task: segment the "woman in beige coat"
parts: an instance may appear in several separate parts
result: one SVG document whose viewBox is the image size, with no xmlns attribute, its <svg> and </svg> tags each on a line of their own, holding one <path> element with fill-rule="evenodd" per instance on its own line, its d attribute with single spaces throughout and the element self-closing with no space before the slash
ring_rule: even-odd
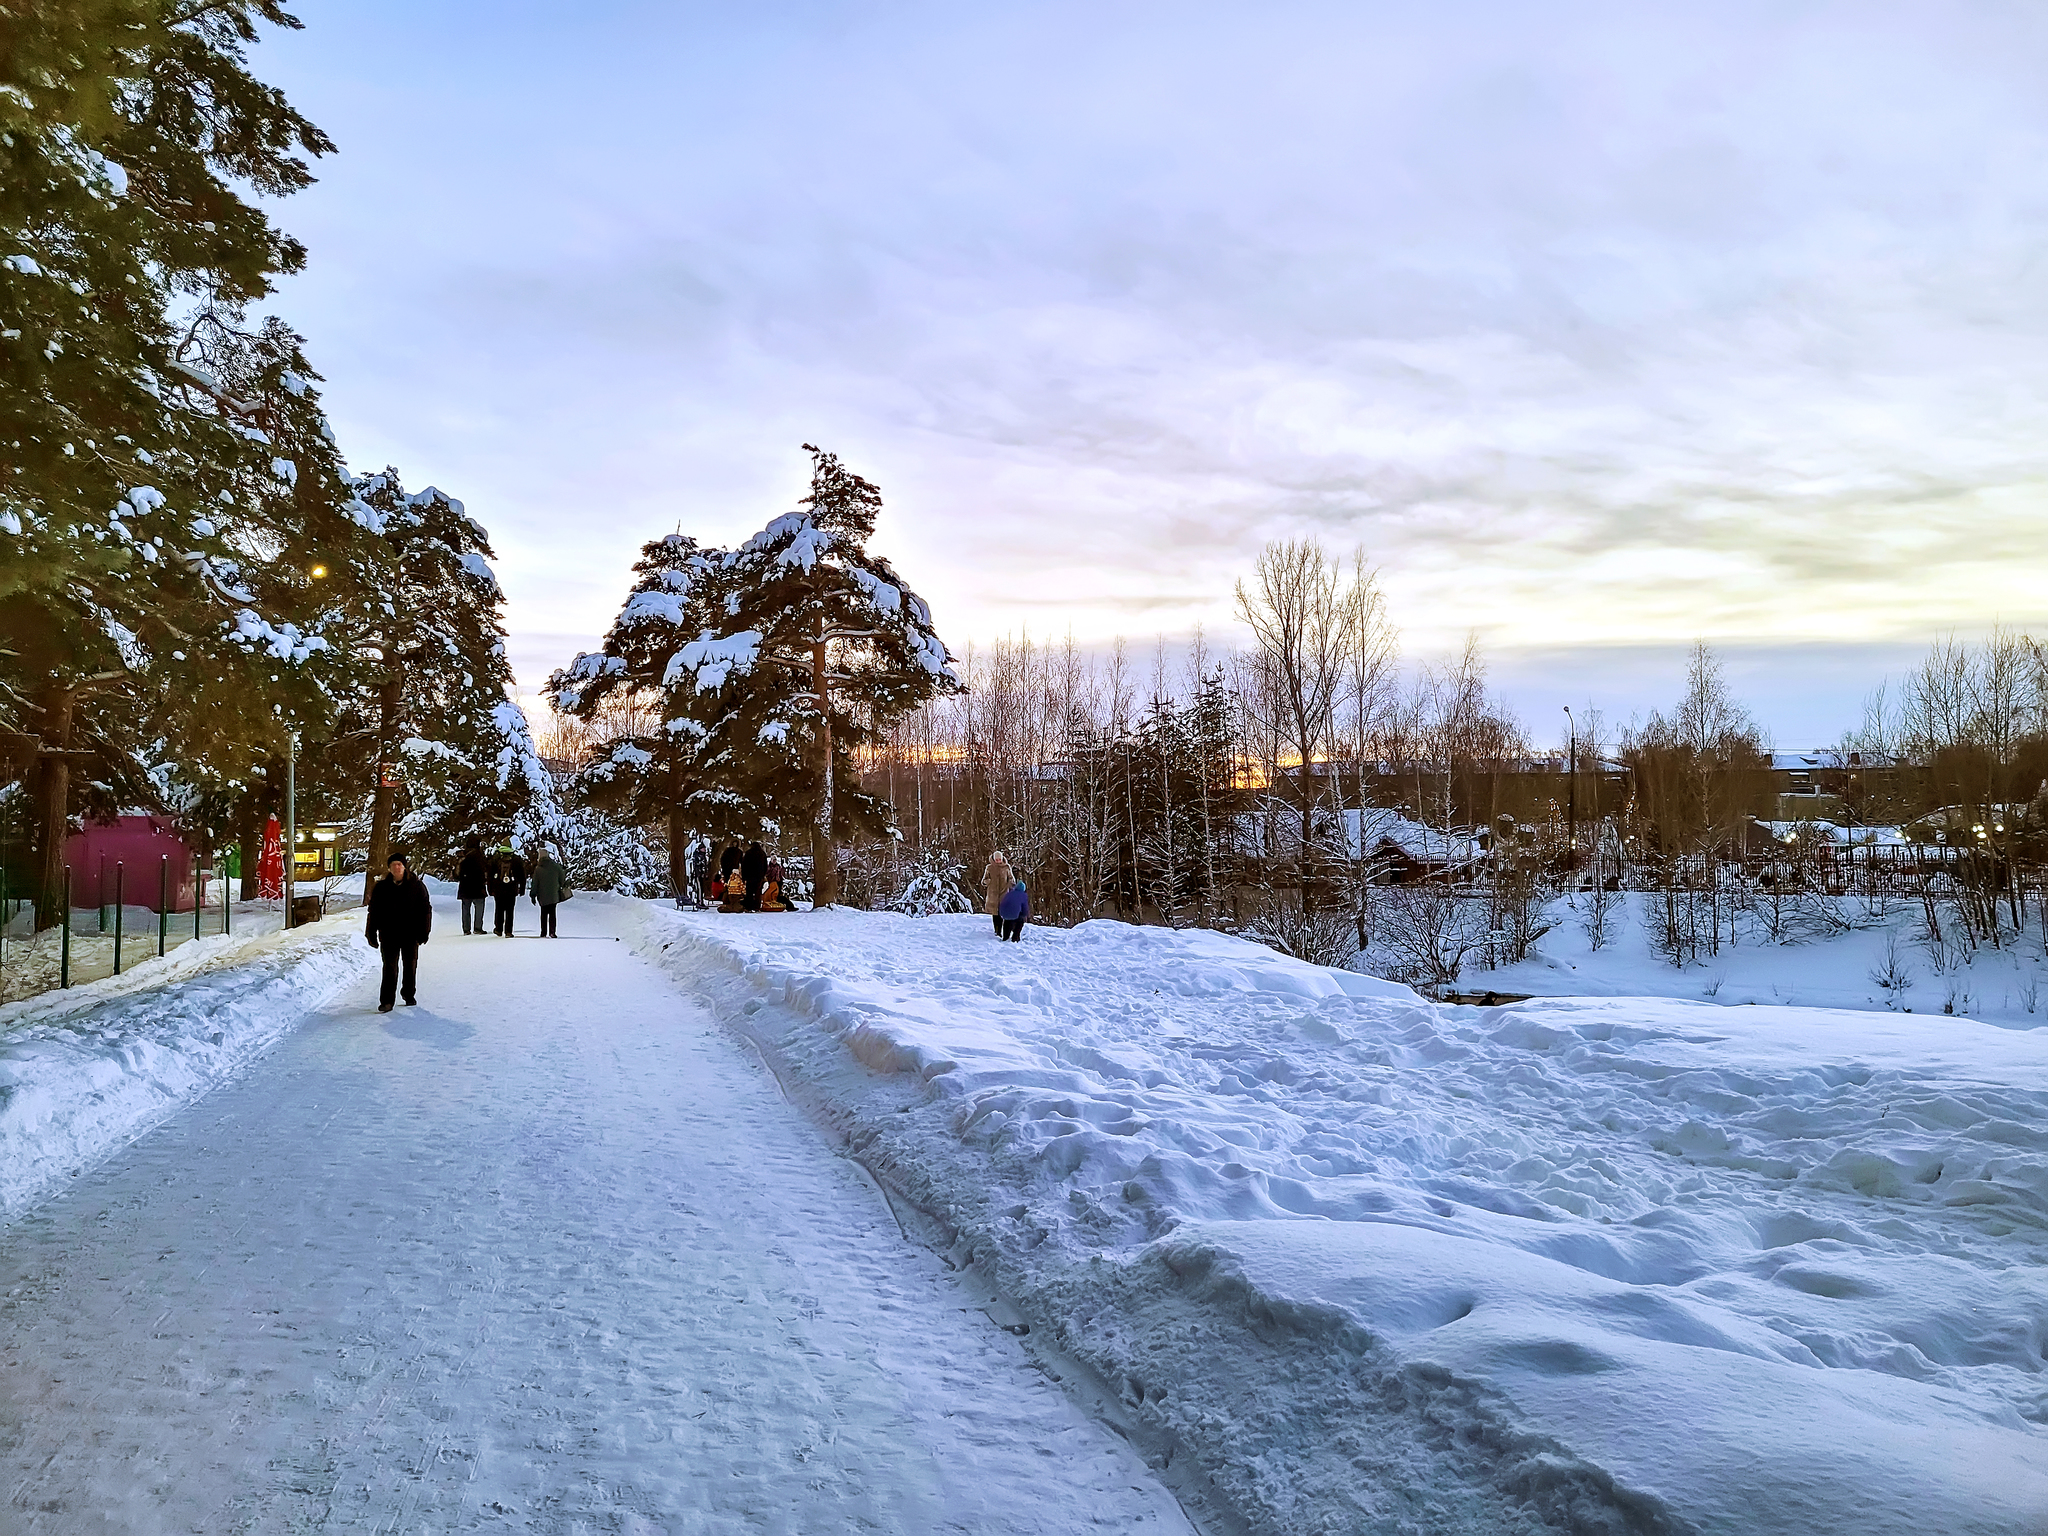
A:
<svg viewBox="0 0 2048 1536">
<path fill-rule="evenodd" d="M 1000 904 L 1004 896 L 1015 882 L 1016 877 L 1001 851 L 995 851 L 984 870 L 985 911 L 992 917 L 997 938 L 1002 936 L 1003 923 L 999 913 Z"/>
</svg>

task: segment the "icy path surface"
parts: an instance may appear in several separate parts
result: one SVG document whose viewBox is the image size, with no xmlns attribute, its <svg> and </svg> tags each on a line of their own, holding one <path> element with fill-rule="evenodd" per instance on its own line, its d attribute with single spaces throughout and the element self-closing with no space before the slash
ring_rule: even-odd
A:
<svg viewBox="0 0 2048 1536">
<path fill-rule="evenodd" d="M 1177 1531 L 1189 1526 L 1130 1450 L 1073 1406 L 922 1249 L 906 1243 L 874 1187 L 786 1103 L 756 1060 L 608 932 L 621 910 L 581 901 L 563 908 L 562 940 L 465 938 L 448 910 L 423 955 L 420 1007 L 377 1016 L 373 981 L 356 984 L 247 1071 L 0 1233 L 0 1527 L 12 1533 L 370 1531 L 714 1533 Z"/>
</svg>

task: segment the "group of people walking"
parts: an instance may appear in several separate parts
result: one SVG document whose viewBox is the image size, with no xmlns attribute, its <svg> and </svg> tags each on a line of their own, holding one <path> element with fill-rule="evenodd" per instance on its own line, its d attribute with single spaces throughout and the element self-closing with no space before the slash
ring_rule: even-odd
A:
<svg viewBox="0 0 2048 1536">
<path fill-rule="evenodd" d="M 485 898 L 493 903 L 493 936 L 512 937 L 518 896 L 529 893 L 540 910 L 539 934 L 543 937 L 557 937 L 556 908 L 570 895 L 565 872 L 551 845 L 541 845 L 530 870 L 508 842 L 487 853 L 480 838 L 473 835 L 465 839 L 463 855 L 457 866 L 456 880 L 464 933 L 482 935 Z"/>
<path fill-rule="evenodd" d="M 493 936 L 512 938 L 518 897 L 528 894 L 540 910 L 539 936 L 557 937 L 556 910 L 571 894 L 564 869 L 551 845 L 540 846 L 531 867 L 506 843 L 486 852 L 479 836 L 467 837 L 455 874 L 464 934 L 482 936 L 486 899 L 493 904 Z M 378 1011 L 390 1012 L 401 997 L 407 1006 L 415 1005 L 418 951 L 431 935 L 432 907 L 429 891 L 401 854 L 391 856 L 386 874 L 374 884 L 367 906 L 367 939 L 384 961 Z M 728 845 L 718 857 L 714 878 L 710 843 L 699 841 L 690 852 L 688 871 L 696 906 L 715 896 L 721 912 L 793 910 L 782 894 L 783 866 L 758 842 Z M 1031 910 L 1027 886 L 998 850 L 983 871 L 984 905 L 999 941 L 1019 942 Z"/>
<path fill-rule="evenodd" d="M 487 853 L 479 836 L 468 836 L 455 873 L 464 933 L 482 936 L 486 898 L 494 902 L 494 935 L 513 937 L 517 897 L 528 893 L 540 910 L 540 937 L 556 937 L 556 907 L 571 895 L 564 868 L 551 845 L 540 845 L 530 868 L 507 843 Z M 392 854 L 385 873 L 372 887 L 367 905 L 367 940 L 383 958 L 378 1012 L 390 1012 L 401 997 L 406 1006 L 416 1005 L 418 950 L 430 937 L 433 913 L 430 892 L 402 854 Z"/>
</svg>

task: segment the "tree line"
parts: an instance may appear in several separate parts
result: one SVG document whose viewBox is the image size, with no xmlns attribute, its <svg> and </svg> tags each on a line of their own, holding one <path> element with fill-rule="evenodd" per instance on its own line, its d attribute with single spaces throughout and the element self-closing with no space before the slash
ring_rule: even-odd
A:
<svg viewBox="0 0 2048 1536">
<path fill-rule="evenodd" d="M 1093 657 L 1074 645 L 1012 638 L 970 649 L 958 668 L 962 683 L 871 735 L 858 760 L 863 784 L 893 810 L 894 834 L 857 840 L 847 861 L 849 899 L 885 905 L 941 872 L 969 891 L 978 861 L 1000 848 L 1031 884 L 1038 916 L 1063 925 L 1098 917 L 1233 929 L 1326 963 L 1367 962 L 1441 989 L 1468 967 L 1520 959 L 1560 913 L 1561 895 L 1602 944 L 1622 890 L 1646 894 L 1653 947 L 1681 966 L 1745 937 L 1779 942 L 1836 930 L 1909 900 L 1940 944 L 2005 944 L 2048 919 L 2048 657 L 2033 638 L 1999 631 L 1980 644 L 1942 639 L 1907 677 L 1873 695 L 1865 723 L 1819 759 L 1812 800 L 1785 805 L 1768 738 L 1733 693 L 1711 647 L 1694 646 L 1677 701 L 1617 726 L 1592 704 L 1576 712 L 1563 750 L 1542 747 L 1491 687 L 1477 643 L 1435 663 L 1404 670 L 1376 575 L 1361 554 L 1339 561 L 1311 540 L 1264 549 L 1236 596 L 1251 645 L 1219 656 L 1198 636 L 1186 653 L 1135 658 L 1121 642 Z"/>
<path fill-rule="evenodd" d="M 374 869 L 396 842 L 437 853 L 467 829 L 503 837 L 553 812 L 522 714 L 510 704 L 499 591 L 486 530 L 437 488 L 408 493 L 396 471 L 351 474 L 321 408 L 321 381 L 297 332 L 255 309 L 307 256 L 265 206 L 306 186 L 333 142 L 248 67 L 261 28 L 301 25 L 274 0 L 175 6 L 147 0 L 52 0 L 0 9 L 0 698 L 0 755 L 10 768 L 0 810 L 14 896 L 29 892 L 41 927 L 58 921 L 65 837 L 77 820 L 141 806 L 179 811 L 194 842 L 245 846 L 244 885 L 254 881 L 254 829 L 280 808 L 286 756 L 296 751 L 304 819 L 356 819 Z"/>
</svg>

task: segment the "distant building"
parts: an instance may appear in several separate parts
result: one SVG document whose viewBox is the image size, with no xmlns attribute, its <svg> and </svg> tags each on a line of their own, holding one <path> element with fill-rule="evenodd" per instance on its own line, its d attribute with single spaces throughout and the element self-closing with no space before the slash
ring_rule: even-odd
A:
<svg viewBox="0 0 2048 1536">
<path fill-rule="evenodd" d="M 122 904 L 158 911 L 161 891 L 167 875 L 170 911 L 191 911 L 198 891 L 198 862 L 194 851 L 182 840 L 175 817 L 141 813 L 120 814 L 111 824 L 89 821 L 65 843 L 65 859 L 72 872 L 72 905 L 77 908 L 106 906 L 115 902 L 117 883 Z"/>
</svg>

